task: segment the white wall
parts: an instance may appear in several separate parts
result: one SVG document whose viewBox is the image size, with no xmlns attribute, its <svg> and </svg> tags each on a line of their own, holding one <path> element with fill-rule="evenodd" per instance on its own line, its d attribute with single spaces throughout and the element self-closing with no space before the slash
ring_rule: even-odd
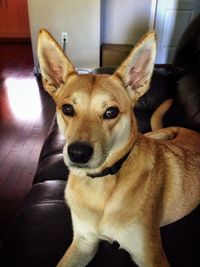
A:
<svg viewBox="0 0 200 267">
<path fill-rule="evenodd" d="M 76 67 L 99 67 L 100 28 L 100 0 L 61 0 L 57 1 L 47 0 L 28 0 L 29 15 L 34 58 L 35 67 L 37 64 L 36 48 L 37 44 L 37 37 L 39 29 L 44 28 L 48 29 L 53 34 L 57 41 L 61 41 L 61 32 L 67 32 L 69 37 L 69 42 L 66 49 L 67 54 Z"/>
<path fill-rule="evenodd" d="M 151 9 L 151 4 L 152 0 L 102 0 L 101 5 L 101 17 L 102 21 L 101 30 L 101 41 L 105 43 L 128 44 L 134 44 L 143 34 L 147 32 L 149 28 L 149 24 Z"/>
<path fill-rule="evenodd" d="M 37 39 L 37 35 L 40 28 L 47 28 L 59 42 L 61 39 L 61 32 L 68 32 L 69 38 L 69 42 L 67 45 L 67 54 L 76 67 L 99 67 L 100 43 L 131 44 L 135 44 L 140 37 L 149 30 L 149 24 L 151 9 L 151 4 L 153 0 L 61 0 L 57 1 L 49 0 L 28 0 L 29 15 L 34 58 L 35 65 L 37 65 L 36 49 Z"/>
</svg>

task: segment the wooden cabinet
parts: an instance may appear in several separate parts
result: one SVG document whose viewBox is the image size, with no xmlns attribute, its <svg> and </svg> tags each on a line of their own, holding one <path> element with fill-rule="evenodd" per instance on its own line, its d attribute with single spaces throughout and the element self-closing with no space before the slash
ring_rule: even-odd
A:
<svg viewBox="0 0 200 267">
<path fill-rule="evenodd" d="M 27 0 L 0 0 L 0 38 L 29 38 L 30 36 L 29 23 L 28 15 Z"/>
<path fill-rule="evenodd" d="M 103 67 L 116 67 L 120 65 L 124 59 L 128 56 L 130 52 L 133 47 L 132 45 L 128 45 L 122 44 L 124 45 L 116 44 L 105 44 L 105 43 L 101 45 L 101 51 L 100 66 Z"/>
</svg>

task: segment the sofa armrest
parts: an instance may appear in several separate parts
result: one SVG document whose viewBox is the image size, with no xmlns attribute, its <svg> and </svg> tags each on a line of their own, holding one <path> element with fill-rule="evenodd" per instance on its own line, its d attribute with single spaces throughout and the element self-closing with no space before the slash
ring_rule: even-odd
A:
<svg viewBox="0 0 200 267">
<path fill-rule="evenodd" d="M 9 230 L 6 238 L 4 242 L 0 256 L 0 266 L 9 267 L 13 266 L 28 267 L 45 267 L 50 266 L 55 267 L 57 262 L 61 258 L 66 246 L 67 246 L 71 243 L 72 235 L 70 211 L 68 209 L 64 200 L 64 189 L 66 182 L 62 181 L 46 181 L 46 182 L 35 184 L 26 198 L 24 204 L 18 213 Z"/>
<path fill-rule="evenodd" d="M 48 180 L 62 180 L 66 181 L 69 173 L 69 171 L 66 165 L 64 164 L 62 152 L 63 153 L 64 140 L 63 136 L 59 133 L 56 117 L 54 116 L 48 135 L 42 147 L 38 163 L 38 166 L 35 175 L 34 174 L 33 184 L 41 182 Z"/>
</svg>

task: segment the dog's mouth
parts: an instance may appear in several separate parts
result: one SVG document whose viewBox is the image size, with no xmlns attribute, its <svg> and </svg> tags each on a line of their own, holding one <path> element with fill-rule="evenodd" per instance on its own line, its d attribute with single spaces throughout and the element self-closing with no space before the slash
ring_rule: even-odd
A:
<svg viewBox="0 0 200 267">
<path fill-rule="evenodd" d="M 121 167 L 128 157 L 130 153 L 131 150 L 130 149 L 127 153 L 118 160 L 112 164 L 106 167 L 103 161 L 100 165 L 97 166 L 96 164 L 92 168 L 90 163 L 79 164 L 75 163 L 72 162 L 71 166 L 70 166 L 74 171 L 76 174 L 80 175 L 80 171 L 83 170 L 84 170 L 85 175 L 90 176 L 88 177 L 95 178 L 104 177 L 108 175 L 113 175 L 117 173 L 121 168 Z"/>
<path fill-rule="evenodd" d="M 88 176 L 92 178 L 97 178 L 115 174 L 119 171 L 121 167 L 128 157 L 131 149 L 125 153 L 122 157 L 115 161 L 112 160 L 112 156 L 109 152 L 109 150 L 104 150 L 101 146 L 97 146 L 94 148 L 91 144 L 84 142 L 75 142 L 71 144 L 64 146 L 64 160 L 65 164 L 69 167 L 70 171 L 76 175 L 81 176 Z"/>
</svg>

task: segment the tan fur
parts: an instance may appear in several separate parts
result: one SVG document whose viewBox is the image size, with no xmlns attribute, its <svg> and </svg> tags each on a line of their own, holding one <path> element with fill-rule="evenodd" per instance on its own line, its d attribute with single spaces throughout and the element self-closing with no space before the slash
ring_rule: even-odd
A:
<svg viewBox="0 0 200 267">
<path fill-rule="evenodd" d="M 70 169 L 70 173 L 65 191 L 66 201 L 71 210 L 73 225 L 74 235 L 72 244 L 56 267 L 81 267 L 86 266 L 96 253 L 100 239 L 104 239 L 110 242 L 117 240 L 121 247 L 128 251 L 139 267 L 170 267 L 162 248 L 159 227 L 174 222 L 192 211 L 200 203 L 200 179 L 199 175 L 200 157 L 200 135 L 190 130 L 176 127 L 164 129 L 143 135 L 138 132 L 137 125 L 132 109 L 136 101 L 148 90 L 153 68 L 156 50 L 155 33 L 151 31 L 141 39 L 127 58 L 113 75 L 79 75 L 74 71 L 74 67 L 64 55 L 57 43 L 47 31 L 43 30 L 39 33 L 38 50 L 38 55 L 45 88 L 53 97 L 57 105 L 57 119 L 60 130 L 66 139 L 63 151 L 64 161 Z M 88 162 L 81 165 L 71 161 L 68 154 L 68 146 L 76 141 L 89 143 L 93 147 L 94 151 Z M 91 178 L 91 174 L 97 174 L 106 168 L 111 166 L 124 156 L 130 150 L 129 156 L 117 173 L 99 178 Z M 105 119 L 103 115 L 107 109 L 113 106 L 119 108 L 119 113 L 115 118 Z M 63 104 L 71 104 L 75 111 L 73 116 L 65 115 L 62 111 Z"/>
</svg>

